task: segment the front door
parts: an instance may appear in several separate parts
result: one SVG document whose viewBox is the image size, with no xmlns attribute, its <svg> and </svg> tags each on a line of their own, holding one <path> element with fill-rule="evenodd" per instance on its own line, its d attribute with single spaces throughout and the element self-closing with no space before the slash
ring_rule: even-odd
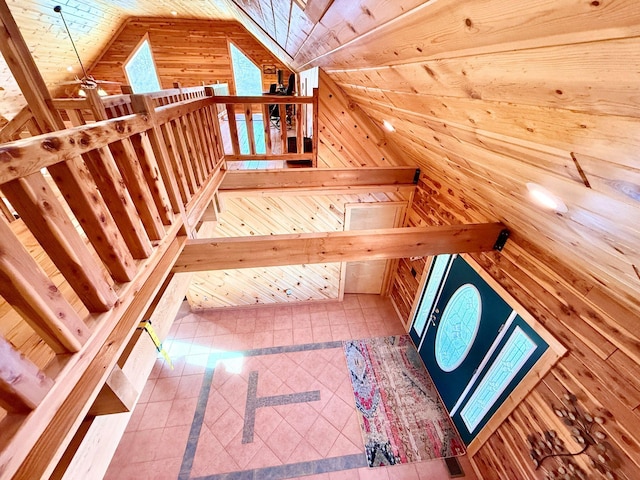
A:
<svg viewBox="0 0 640 480">
<path fill-rule="evenodd" d="M 504 399 L 503 393 L 512 391 L 519 381 L 548 346 L 475 271 L 462 257 L 455 255 L 437 256 L 431 265 L 420 304 L 410 331 L 412 337 L 418 346 L 419 352 L 446 406 L 465 441 L 470 442 Z M 488 377 L 498 389 L 489 394 Z M 506 372 L 505 365 L 512 365 L 514 371 Z M 526 339 L 533 339 L 528 344 Z"/>
</svg>

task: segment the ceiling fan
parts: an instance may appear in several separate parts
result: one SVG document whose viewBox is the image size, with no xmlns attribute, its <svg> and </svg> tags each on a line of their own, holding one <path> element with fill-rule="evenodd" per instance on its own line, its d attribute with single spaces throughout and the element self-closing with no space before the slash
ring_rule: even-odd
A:
<svg viewBox="0 0 640 480">
<path fill-rule="evenodd" d="M 103 95 L 107 94 L 103 89 L 99 88 L 99 85 L 104 84 L 109 84 L 120 85 L 120 82 L 101 80 L 96 80 L 93 76 L 88 75 L 82 62 L 62 12 L 62 7 L 58 5 L 53 8 L 54 12 L 59 13 L 70 40 L 79 63 L 83 73 L 83 77 L 78 79 L 78 75 L 74 80 L 59 83 L 59 85 L 79 85 L 81 96 L 87 96 L 82 94 L 84 90 L 98 89 L 98 94 Z"/>
</svg>

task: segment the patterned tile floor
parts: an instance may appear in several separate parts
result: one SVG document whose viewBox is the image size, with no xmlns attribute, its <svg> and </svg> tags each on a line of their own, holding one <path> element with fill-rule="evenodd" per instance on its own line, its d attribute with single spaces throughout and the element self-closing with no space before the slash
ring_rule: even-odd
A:
<svg viewBox="0 0 640 480">
<path fill-rule="evenodd" d="M 165 345 L 173 361 L 173 369 L 158 359 L 105 477 L 109 480 L 145 479 L 200 480 L 290 479 L 321 480 L 351 479 L 360 480 L 436 480 L 449 478 L 443 460 L 368 469 L 341 341 L 345 340 L 406 333 L 388 300 L 374 295 L 346 295 L 343 302 L 306 305 L 228 309 L 194 313 L 183 307 L 175 322 Z M 468 479 L 476 478 L 467 460 L 464 456 L 460 460 Z"/>
</svg>

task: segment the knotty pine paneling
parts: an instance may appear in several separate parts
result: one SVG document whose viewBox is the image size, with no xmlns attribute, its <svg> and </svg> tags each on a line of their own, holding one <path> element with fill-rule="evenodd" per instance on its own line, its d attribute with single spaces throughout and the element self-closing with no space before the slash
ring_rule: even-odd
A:
<svg viewBox="0 0 640 480">
<path fill-rule="evenodd" d="M 502 253 L 471 254 L 473 258 L 552 334 L 568 348 L 568 354 L 560 360 L 474 456 L 479 471 L 485 479 L 500 478 L 538 478 L 531 465 L 525 436 L 529 433 L 549 429 L 560 431 L 566 429 L 552 411 L 551 405 L 560 405 L 567 390 L 576 394 L 582 406 L 595 414 L 606 418 L 604 429 L 619 458 L 618 478 L 636 479 L 640 474 L 640 435 L 634 427 L 640 420 L 640 380 L 636 367 L 640 363 L 637 331 L 626 331 L 638 320 L 637 311 L 610 298 L 607 305 L 590 301 L 589 296 L 593 291 L 602 290 L 602 285 L 557 260 L 515 231 Z M 438 171 L 427 170 L 422 176 L 408 218 L 408 226 L 451 224 L 496 220 L 496 215 L 475 206 L 475 199 L 469 196 L 463 185 L 453 185 L 450 180 L 441 178 Z M 392 290 L 392 297 L 402 315 L 408 314 L 418 289 L 418 282 L 409 271 L 415 263 L 404 259 L 399 265 Z M 569 442 L 570 450 L 577 451 L 581 447 Z M 590 478 L 604 478 L 590 471 Z"/>
<path fill-rule="evenodd" d="M 388 136 L 379 124 L 374 123 L 359 107 L 346 97 L 344 93 L 329 76 L 320 69 L 319 74 L 319 94 L 318 121 L 319 127 L 318 150 L 318 167 L 323 168 L 387 166 L 407 165 L 400 153 L 387 138 Z"/>
<path fill-rule="evenodd" d="M 186 87 L 219 82 L 229 84 L 232 95 L 235 91 L 228 41 L 232 42 L 260 68 L 264 65 L 274 65 L 279 69 L 285 70 L 285 84 L 290 72 L 265 48 L 259 43 L 236 21 L 137 18 L 130 19 L 98 61 L 91 69 L 93 77 L 126 83 L 123 66 L 129 56 L 143 37 L 147 34 L 162 88 L 172 88 L 175 81 Z M 277 74 L 263 75 L 263 90 L 268 91 L 269 85 L 277 80 Z"/>
<path fill-rule="evenodd" d="M 293 196 L 256 196 L 236 198 L 223 197 L 224 209 L 219 218 L 216 235 L 227 237 L 295 233 L 344 231 L 345 208 L 348 203 L 409 202 L 411 194 L 399 192 L 377 192 L 373 193 Z M 338 299 L 341 272 L 339 263 L 319 264 L 196 273 L 187 296 L 193 309 L 200 309 L 244 305 L 326 300 Z M 287 289 L 291 290 L 290 296 L 285 293 Z"/>
<path fill-rule="evenodd" d="M 59 15 L 52 10 L 56 4 L 62 5 L 64 15 L 73 38 L 85 67 L 92 65 L 127 18 L 134 17 L 158 17 L 173 18 L 171 12 L 175 11 L 178 18 L 193 18 L 231 20 L 234 16 L 225 2 L 214 2 L 207 0 L 174 0 L 170 2 L 159 0 L 150 0 L 131 2 L 114 2 L 110 0 L 93 0 L 89 2 L 74 0 L 66 0 L 62 2 L 54 2 L 47 0 L 7 0 L 8 5 L 50 90 L 55 90 L 58 82 L 73 79 L 74 75 L 82 76 L 76 57 Z M 19 88 L 4 60 L 0 58 L 0 114 L 10 119 L 20 110 L 25 103 Z M 72 74 L 66 70 L 67 66 L 74 68 Z"/>
</svg>

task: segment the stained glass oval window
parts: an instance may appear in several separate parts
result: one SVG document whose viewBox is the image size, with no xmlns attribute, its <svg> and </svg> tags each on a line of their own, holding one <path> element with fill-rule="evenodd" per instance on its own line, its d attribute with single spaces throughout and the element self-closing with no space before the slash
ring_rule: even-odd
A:
<svg viewBox="0 0 640 480">
<path fill-rule="evenodd" d="M 476 287 L 471 284 L 466 284 L 457 289 L 449 300 L 444 309 L 436 335 L 435 344 L 435 357 L 440 368 L 446 372 L 451 372 L 460 366 L 465 359 L 471 348 L 478 332 L 482 308 L 481 297 Z"/>
</svg>

